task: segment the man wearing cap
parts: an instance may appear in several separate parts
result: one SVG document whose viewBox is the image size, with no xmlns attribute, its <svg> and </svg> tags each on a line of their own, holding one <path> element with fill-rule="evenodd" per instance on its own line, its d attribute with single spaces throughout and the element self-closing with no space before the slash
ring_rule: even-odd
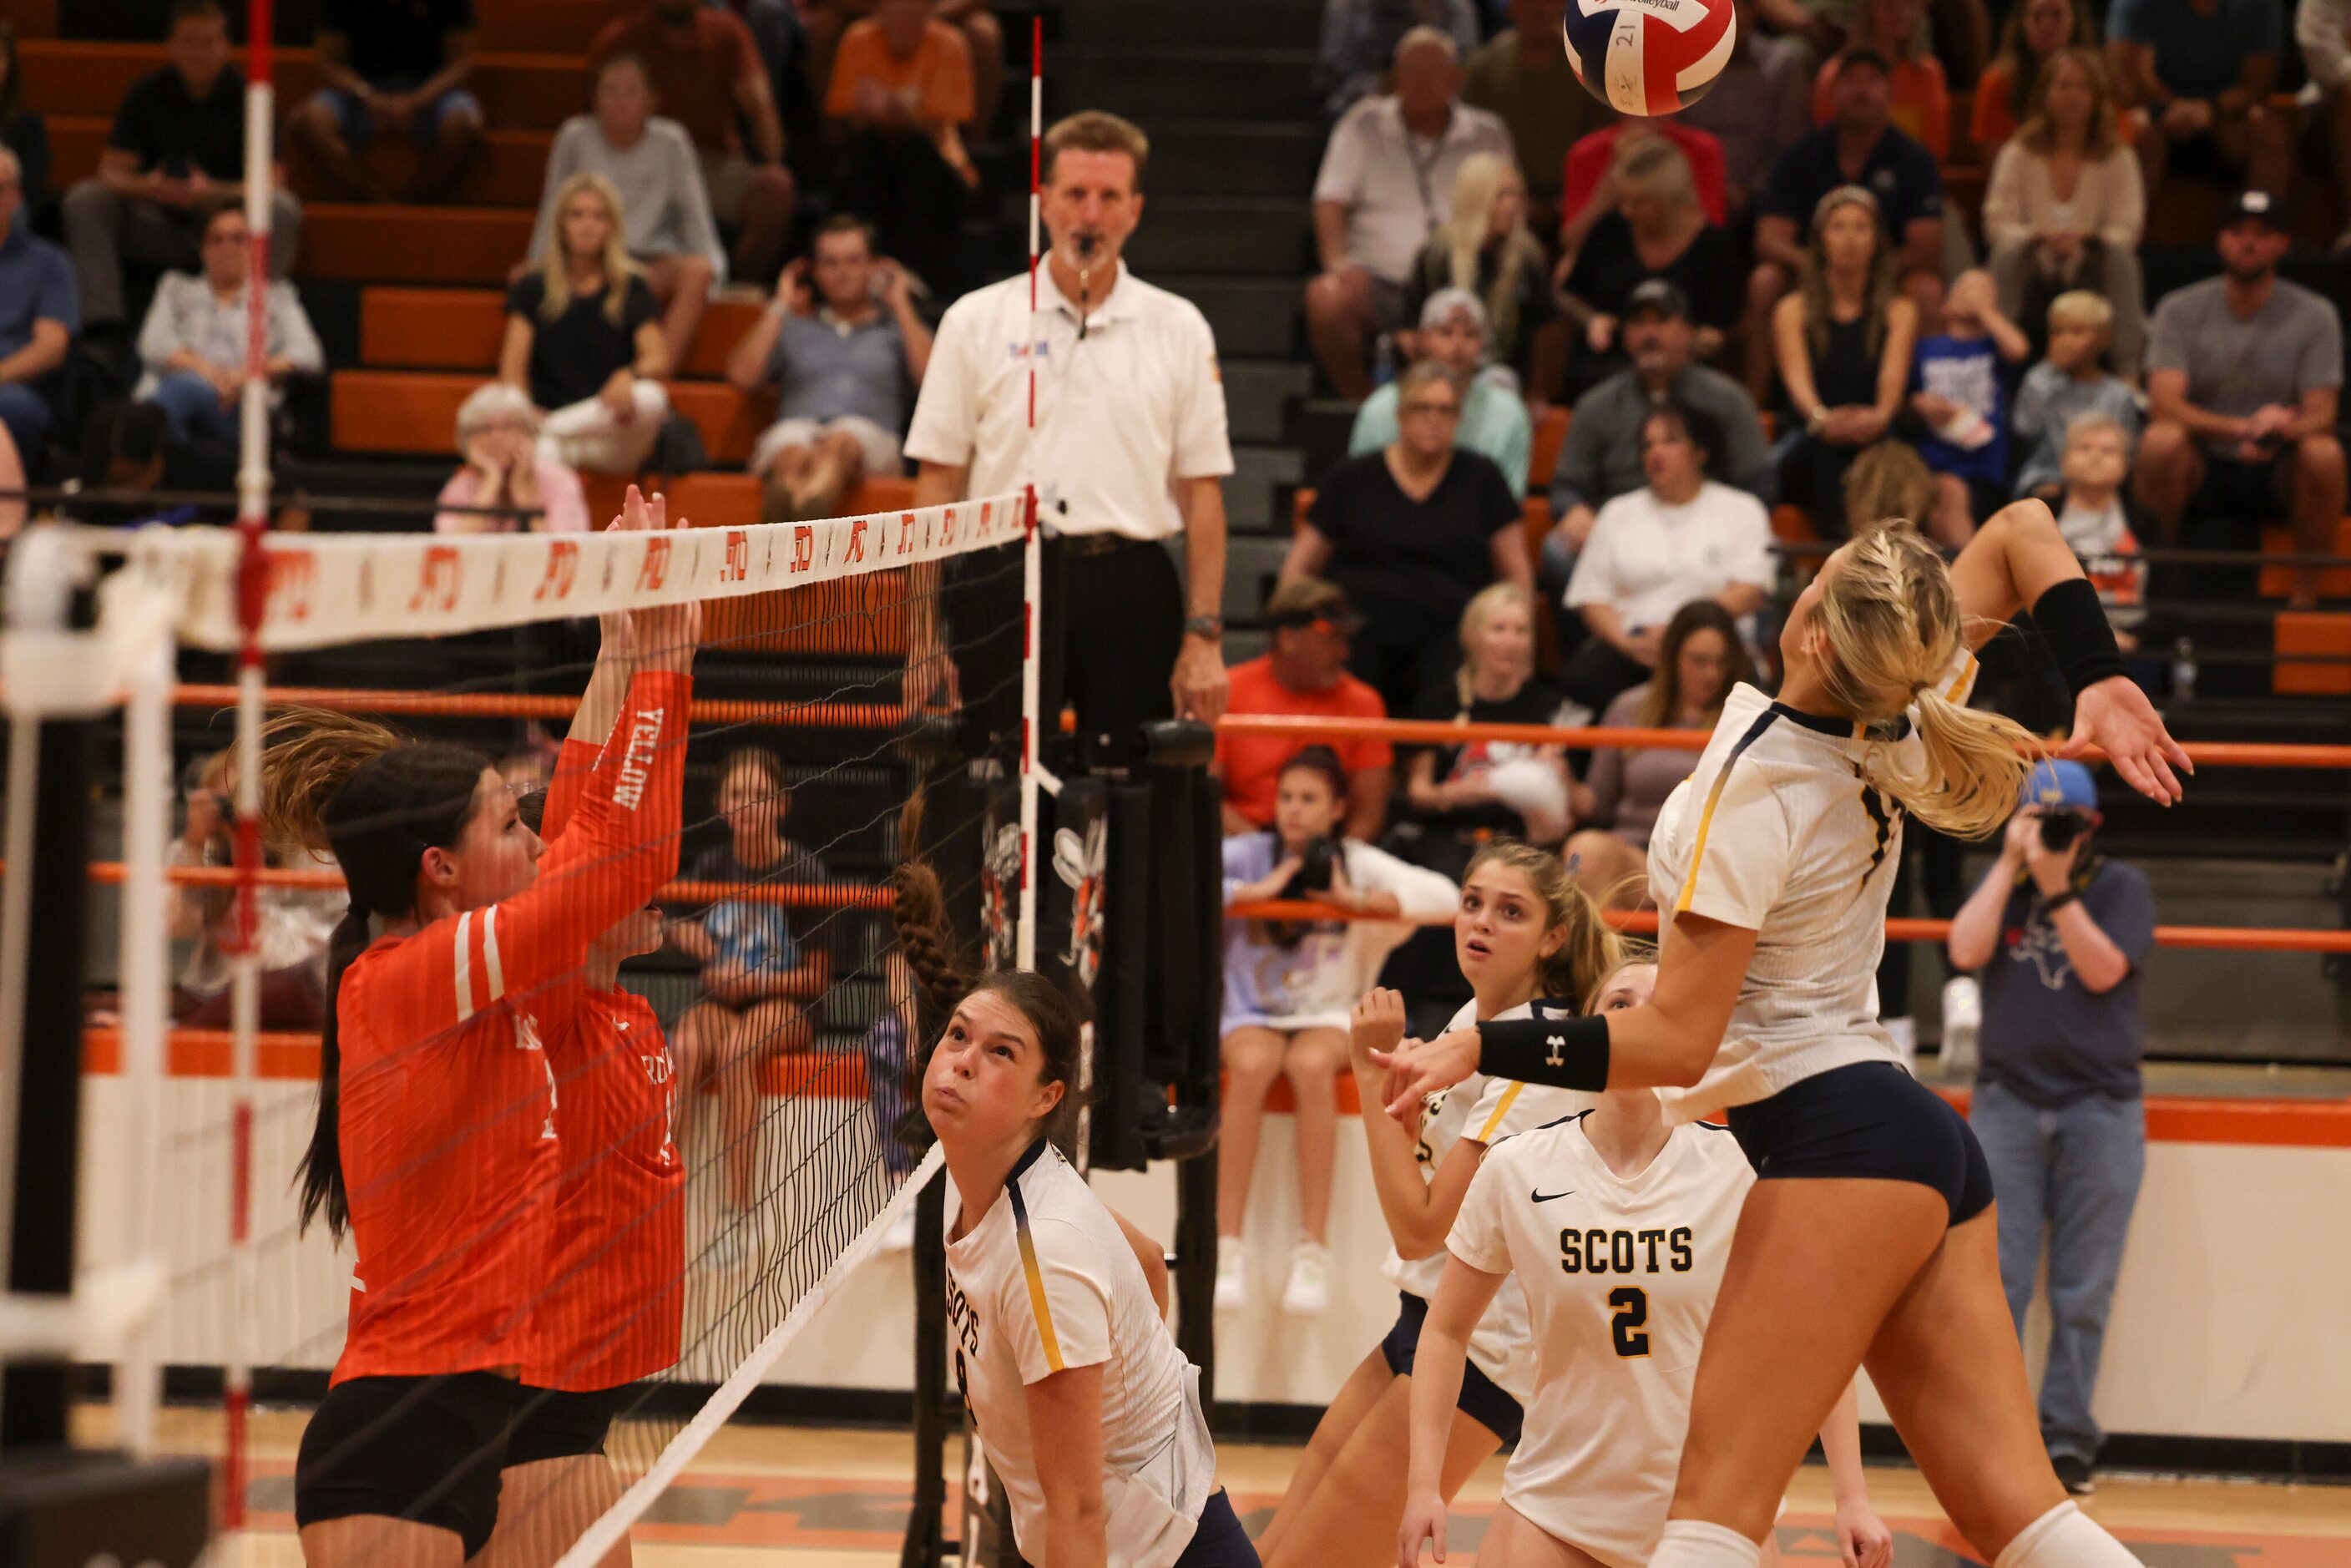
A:
<svg viewBox="0 0 2351 1568">
<path fill-rule="evenodd" d="M 1489 457 L 1501 470 L 1516 499 L 1524 500 L 1531 458 L 1531 424 L 1522 400 L 1493 381 L 1479 375 L 1485 350 L 1487 318 L 1482 301 L 1466 289 L 1448 287 L 1431 294 L 1420 313 L 1416 349 L 1419 361 L 1439 362 L 1451 371 L 1463 401 L 1454 444 Z M 1350 456 L 1383 449 L 1398 438 L 1398 383 L 1394 381 L 1374 392 L 1360 406 L 1349 442 Z"/>
<path fill-rule="evenodd" d="M 1554 601 L 1565 583 L 1602 505 L 1645 484 L 1640 439 L 1642 424 L 1654 405 L 1668 398 L 1708 415 L 1721 429 L 1723 451 L 1715 454 L 1712 476 L 1770 503 L 1773 471 L 1755 403 L 1740 383 L 1719 371 L 1694 362 L 1695 331 L 1686 294 L 1667 278 L 1651 278 L 1637 286 L 1627 298 L 1622 337 L 1632 363 L 1589 391 L 1575 402 L 1550 495 L 1556 524 L 1542 550 L 1541 579 Z"/>
<path fill-rule="evenodd" d="M 1374 688 L 1346 672 L 1350 635 L 1361 623 L 1341 588 L 1317 578 L 1299 578 L 1276 587 L 1264 610 L 1272 637 L 1269 653 L 1230 670 L 1230 713 L 1360 719 L 1387 717 L 1386 706 Z M 1279 776 L 1287 760 L 1317 737 L 1218 734 L 1215 757 L 1224 792 L 1223 821 L 1228 835 L 1271 826 Z M 1370 841 L 1381 833 L 1393 779 L 1393 749 L 1384 740 L 1335 739 L 1330 741 L 1350 777 L 1346 836 Z"/>
<path fill-rule="evenodd" d="M 2074 1494 L 2089 1493 L 2101 1433 L 2090 1412 L 2105 1330 L 2144 1165 L 2140 967 L 2154 942 L 2155 900 L 2143 873 L 2097 854 L 2098 792 L 2085 767 L 2058 760 L 2035 767 L 1992 868 L 1953 920 L 1947 948 L 1954 969 L 1981 969 L 1980 1054 L 1970 1119 L 1987 1156 L 1997 1198 L 2000 1271 L 2021 1338 L 2046 1237 L 2052 1331 L 2039 1405 L 2043 1437 L 2058 1476 Z M 1947 999 L 1945 1025 L 1948 1061 L 1956 1009 Z"/>
<path fill-rule="evenodd" d="M 2277 264 L 2291 246 L 2281 204 L 2270 192 L 2243 192 L 2217 239 L 2223 275 L 2169 292 L 2153 314 L 2147 356 L 2149 415 L 2136 474 L 2136 495 L 2160 523 L 2167 546 L 2198 542 L 2235 549 L 2257 547 L 2259 523 L 2283 516 L 2292 519 L 2298 551 L 2329 553 L 2346 502 L 2346 461 L 2335 431 L 2343 373 L 2340 321 L 2335 307 L 2322 296 L 2277 276 Z M 2292 607 L 2305 610 L 2317 602 L 2319 569 L 2306 566 L 2294 570 Z"/>
</svg>

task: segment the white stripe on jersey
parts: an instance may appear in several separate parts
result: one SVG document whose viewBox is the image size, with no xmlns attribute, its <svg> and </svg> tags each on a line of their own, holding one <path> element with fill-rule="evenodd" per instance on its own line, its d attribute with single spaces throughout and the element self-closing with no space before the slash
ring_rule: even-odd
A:
<svg viewBox="0 0 2351 1568">
<path fill-rule="evenodd" d="M 496 930 L 497 906 L 493 904 L 485 911 L 482 930 L 486 977 L 487 982 L 486 1004 L 495 1003 L 502 998 L 506 988 Z"/>
<path fill-rule="evenodd" d="M 469 1020 L 475 1011 L 472 995 L 472 966 L 470 951 L 470 931 L 472 914 L 469 910 L 459 916 L 455 928 L 455 962 L 454 968 L 456 1016 L 460 1023 Z"/>
</svg>

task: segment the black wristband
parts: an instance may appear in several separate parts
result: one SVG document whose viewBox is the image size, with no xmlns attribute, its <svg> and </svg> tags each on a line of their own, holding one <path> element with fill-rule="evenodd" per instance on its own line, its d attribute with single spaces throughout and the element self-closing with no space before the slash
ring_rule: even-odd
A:
<svg viewBox="0 0 2351 1568">
<path fill-rule="evenodd" d="M 2046 899 L 2040 907 L 2043 915 L 2053 915 L 2066 905 L 2078 903 L 2082 895 L 2078 888 L 2069 887 L 2059 894 Z"/>
<path fill-rule="evenodd" d="M 1479 1071 L 1488 1075 L 1526 1082 L 1597 1092 L 1607 1089 L 1610 1055 L 1610 1029 L 1605 1015 L 1480 1023 Z"/>
<path fill-rule="evenodd" d="M 2085 578 L 2063 580 L 2046 591 L 2031 608 L 2032 618 L 2047 643 L 2072 695 L 2078 696 L 2089 685 L 2127 673 L 2115 636 L 2095 592 Z"/>
</svg>

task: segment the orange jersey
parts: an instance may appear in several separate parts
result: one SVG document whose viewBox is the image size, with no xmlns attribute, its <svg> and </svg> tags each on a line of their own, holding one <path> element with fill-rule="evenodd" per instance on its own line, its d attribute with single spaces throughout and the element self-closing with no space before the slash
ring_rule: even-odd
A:
<svg viewBox="0 0 2351 1568">
<path fill-rule="evenodd" d="M 586 1393 L 635 1381 L 675 1364 L 681 1350 L 684 1169 L 674 1142 L 677 1084 L 658 1016 L 643 998 L 617 988 L 588 990 L 563 1026 L 545 1037 L 559 1087 L 555 1121 L 563 1156 L 549 1251 L 549 1280 L 536 1308 L 534 1359 L 525 1364 L 522 1381 L 534 1385 Z M 601 760 L 597 747 L 567 741 L 551 783 L 544 820 L 549 833 L 559 832 Z"/>
<path fill-rule="evenodd" d="M 332 1379 L 453 1373 L 518 1365 L 531 1358 L 532 1306 L 546 1281 L 549 1229 L 561 1163 L 555 1076 L 543 1041 L 568 1027 L 585 998 L 580 974 L 590 940 L 653 895 L 676 869 L 689 678 L 665 672 L 636 675 L 610 746 L 568 827 L 549 844 L 531 886 L 504 902 L 435 921 L 412 936 L 378 940 L 344 972 L 337 1000 L 341 1166 L 357 1254 L 345 1346 Z"/>
</svg>

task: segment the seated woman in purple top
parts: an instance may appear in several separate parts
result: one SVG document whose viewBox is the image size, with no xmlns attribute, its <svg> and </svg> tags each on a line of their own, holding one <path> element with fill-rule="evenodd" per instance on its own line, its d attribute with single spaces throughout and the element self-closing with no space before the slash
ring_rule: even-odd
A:
<svg viewBox="0 0 2351 1568">
<path fill-rule="evenodd" d="M 1583 826 L 1565 844 L 1571 875 L 1606 907 L 1638 908 L 1646 903 L 1646 845 L 1667 797 L 1690 774 L 1696 752 L 1649 748 L 1595 750 L 1584 780 L 1573 791 L 1575 817 Z M 1732 687 L 1754 679 L 1753 665 L 1730 613 L 1713 600 L 1696 600 L 1673 615 L 1663 633 L 1655 677 L 1617 695 L 1601 721 L 1604 727 L 1711 730 Z"/>
</svg>

